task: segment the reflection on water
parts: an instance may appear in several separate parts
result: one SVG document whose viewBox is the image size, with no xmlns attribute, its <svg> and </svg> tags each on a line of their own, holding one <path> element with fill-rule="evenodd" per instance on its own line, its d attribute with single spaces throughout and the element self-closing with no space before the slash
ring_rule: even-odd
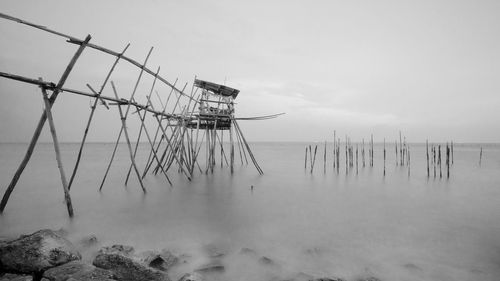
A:
<svg viewBox="0 0 500 281">
<path fill-rule="evenodd" d="M 172 274 L 174 280 L 183 273 L 215 260 L 226 264 L 226 272 L 213 278 L 228 280 L 270 280 L 291 277 L 297 274 L 319 276 L 339 276 L 349 280 L 365 276 L 375 276 L 383 280 L 498 280 L 500 271 L 500 145 L 484 146 L 482 165 L 478 166 L 479 146 L 455 146 L 455 162 L 449 179 L 427 179 L 424 146 L 412 146 L 412 169 L 409 179 L 406 168 L 396 166 L 392 150 L 388 148 L 387 175 L 383 178 L 381 146 L 375 146 L 375 167 L 359 168 L 359 175 L 334 172 L 328 154 L 327 173 L 323 173 L 323 157 L 318 157 L 315 172 L 304 171 L 304 144 L 290 143 L 256 143 L 251 146 L 266 175 L 260 177 L 252 166 L 238 166 L 232 176 L 227 168 L 217 169 L 213 175 L 198 175 L 190 182 L 173 170 L 169 172 L 174 184 L 171 188 L 161 175 L 146 177 L 147 195 L 143 194 L 138 183 L 133 177 L 128 186 L 123 185 L 129 162 L 125 146 L 121 146 L 116 161 L 101 194 L 97 190 L 111 152 L 112 144 L 91 144 L 87 146 L 77 178 L 71 192 L 76 215 L 72 222 L 67 217 L 60 180 L 51 144 L 40 144 L 18 184 L 0 221 L 0 236 L 15 236 L 42 228 L 67 229 L 74 240 L 89 234 L 95 234 L 103 245 L 120 243 L 134 245 L 137 251 L 168 248 L 179 254 L 186 254 L 188 262 L 176 268 Z M 18 144 L 0 144 L 0 193 L 4 191 L 27 146 Z M 62 146 L 67 173 L 72 169 L 78 145 L 68 144 Z M 148 152 L 145 144 L 139 154 L 146 158 Z"/>
</svg>

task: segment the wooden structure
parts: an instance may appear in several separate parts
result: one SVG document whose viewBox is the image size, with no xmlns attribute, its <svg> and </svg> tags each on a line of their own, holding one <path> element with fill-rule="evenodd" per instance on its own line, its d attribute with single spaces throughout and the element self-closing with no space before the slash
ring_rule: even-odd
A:
<svg viewBox="0 0 500 281">
<path fill-rule="evenodd" d="M 4 72 L 0 72 L 1 77 L 35 85 L 40 87 L 45 107 L 24 157 L 5 192 L 0 203 L 0 213 L 3 212 L 20 176 L 30 159 L 46 120 L 49 122 L 69 216 L 73 217 L 73 209 L 71 201 L 70 192 L 75 180 L 87 138 L 97 106 L 101 103 L 107 110 L 112 106 L 116 106 L 121 125 L 112 153 L 98 190 L 102 190 L 120 142 L 125 139 L 130 159 L 130 166 L 125 181 L 126 185 L 131 174 L 135 175 L 142 190 L 146 193 L 146 187 L 142 179 L 150 172 L 156 174 L 161 173 L 170 184 L 169 172 L 173 170 L 184 175 L 188 181 L 193 177 L 197 167 L 200 172 L 213 172 L 219 150 L 221 166 L 225 163 L 234 172 L 235 145 L 238 146 L 241 163 L 247 163 L 249 157 L 259 173 L 263 174 L 236 120 L 263 120 L 276 117 L 281 114 L 246 118 L 236 118 L 234 114 L 234 100 L 240 91 L 229 87 L 201 80 L 195 79 L 191 92 L 186 92 L 187 83 L 181 88 L 177 87 L 177 79 L 173 84 L 160 75 L 160 66 L 155 72 L 146 65 L 153 49 L 149 50 L 143 64 L 125 55 L 130 43 L 120 53 L 90 42 L 91 36 L 81 39 L 1 13 L 0 18 L 20 23 L 64 38 L 67 42 L 79 46 L 59 80 L 54 82 Z M 60 93 L 89 97 L 92 99 L 90 111 L 80 144 L 76 160 L 68 181 L 61 158 L 55 124 L 51 109 Z M 113 56 L 115 59 L 98 90 L 86 83 L 87 89 L 72 89 L 65 87 L 65 83 L 83 51 L 90 48 L 106 56 Z M 124 98 L 122 90 L 111 80 L 118 63 L 124 61 L 138 68 L 138 75 L 130 95 Z M 138 87 L 145 75 L 152 76 L 153 82 L 147 95 L 145 105 L 138 102 Z M 136 161 L 140 141 L 145 141 L 149 147 L 149 157 L 143 168 Z M 168 98 L 164 103 L 159 95 L 160 106 L 154 104 L 152 96 L 159 84 L 168 89 Z M 140 126 L 136 139 L 132 139 L 129 119 L 133 117 L 131 113 L 136 113 Z M 152 134 L 146 125 L 146 120 L 153 121 L 156 125 L 156 132 Z M 198 155 L 206 155 L 206 165 L 204 171 L 200 163 Z M 113 96 L 103 94 L 105 89 L 109 89 L 111 84 Z M 224 131 L 229 136 L 229 142 L 224 143 Z"/>
</svg>

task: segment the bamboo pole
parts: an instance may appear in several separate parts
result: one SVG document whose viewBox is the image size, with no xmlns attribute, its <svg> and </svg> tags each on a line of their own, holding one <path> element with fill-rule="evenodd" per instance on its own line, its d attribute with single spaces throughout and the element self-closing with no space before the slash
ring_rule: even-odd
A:
<svg viewBox="0 0 500 281">
<path fill-rule="evenodd" d="M 384 141 L 383 146 L 384 144 L 383 151 L 383 175 L 385 178 L 386 172 L 386 150 L 385 139 L 384 137 Z"/>
<path fill-rule="evenodd" d="M 449 179 L 450 171 L 450 149 L 448 143 L 446 145 L 446 158 L 447 174 L 447 179 Z"/>
<path fill-rule="evenodd" d="M 141 176 L 137 167 L 133 153 L 131 144 L 127 129 L 126 122 L 126 116 L 122 111 L 121 106 L 122 105 L 118 104 L 118 111 L 121 119 L 123 132 L 124 133 L 127 144 L 129 151 L 130 158 L 132 163 L 138 179 L 142 189 L 145 194 L 146 191 Z M 114 83 L 111 81 L 112 88 L 115 96 L 118 100 L 119 99 Z"/>
<path fill-rule="evenodd" d="M 434 178 L 436 178 L 436 148 L 433 144 L 433 150 L 432 148 L 433 154 L 433 162 L 434 174 Z"/>
<path fill-rule="evenodd" d="M 410 148 L 408 144 L 407 149 L 407 158 L 408 174 L 408 179 L 410 176 L 411 165 L 410 158 Z"/>
<path fill-rule="evenodd" d="M 304 168 L 306 171 L 307 167 L 307 152 L 308 150 L 306 145 L 305 152 L 305 157 Z"/>
<path fill-rule="evenodd" d="M 162 134 L 158 145 L 157 146 L 156 150 L 154 149 L 152 149 L 149 154 L 148 159 L 146 162 L 148 164 L 146 165 L 142 175 L 142 178 L 144 178 L 146 173 L 150 166 L 151 165 L 150 162 L 153 152 L 153 150 L 155 150 L 155 153 L 157 153 L 159 148 L 160 143 L 161 145 L 161 140 L 163 139 L 163 135 Z M 162 113 L 165 113 L 166 109 L 172 93 L 173 92 L 173 88 L 171 88 L 170 92 L 165 103 L 165 104 L 162 105 Z M 157 126 L 153 140 L 153 145 L 155 145 L 160 131 L 159 126 Z M 175 86 L 178 80 L 177 78 L 174 83 L 174 87 Z M 162 103 L 161 99 L 158 95 L 159 102 Z"/>
<path fill-rule="evenodd" d="M 99 191 L 101 191 L 103 187 L 108 174 L 115 156 L 123 131 L 126 129 L 125 126 L 122 126 L 119 132 L 113 151 L 111 158 L 107 166 L 105 174 L 101 182 L 99 189 Z M 143 64 L 138 77 L 135 84 L 134 89 L 129 99 L 129 101 L 133 101 L 137 88 L 142 76 L 146 64 L 153 49 L 153 47 L 151 47 L 149 51 Z M 130 108 L 131 104 L 129 103 L 128 102 L 127 107 L 125 113 L 124 113 L 122 118 L 127 118 Z M 140 181 L 141 187 L 145 188 L 142 185 L 142 177 Z M 116 94 L 115 97 L 118 101 L 120 99 L 119 98 Z M 121 111 L 121 109 L 120 104 L 119 102 L 118 106 Z"/>
<path fill-rule="evenodd" d="M 479 162 L 479 166 L 481 166 L 482 161 L 483 149 L 484 148 L 480 147 L 480 153 Z"/>
<path fill-rule="evenodd" d="M 396 151 L 396 155 L 395 153 L 396 159 L 396 166 L 400 165 L 399 164 L 398 159 L 398 142 L 396 139 L 394 142 L 394 147 Z"/>
<path fill-rule="evenodd" d="M 334 135 L 333 150 L 333 168 L 335 171 L 336 159 L 336 130 L 334 130 Z"/>
<path fill-rule="evenodd" d="M 45 109 L 46 115 L 48 120 L 53 141 L 55 153 L 56 153 L 56 158 L 62 182 L 65 200 L 67 207 L 68 213 L 70 217 L 73 217 L 74 215 L 71 199 L 68 188 L 68 185 L 61 157 L 58 140 L 51 110 L 52 105 L 49 100 L 46 90 L 42 87 L 43 101 L 44 99 Z"/>
<path fill-rule="evenodd" d="M 324 173 L 326 173 L 326 165 L 327 159 L 326 155 L 327 149 L 327 144 L 325 140 L 324 149 L 324 158 L 323 156 L 324 160 Z"/>
<path fill-rule="evenodd" d="M 146 126 L 141 126 L 139 130 L 139 131 L 135 146 L 133 155 L 134 159 L 136 156 L 140 141 L 142 135 L 143 129 Z M 152 94 L 156 83 L 157 77 L 160 71 L 160 66 L 159 66 L 154 77 L 152 85 L 148 97 L 147 95 L 147 100 L 150 101 L 150 98 Z M 129 178 L 132 170 L 132 163 L 129 167 L 126 177 L 125 184 L 126 186 L 128 183 Z M 138 112 L 139 120 L 140 118 L 141 122 L 145 119 L 147 112 L 148 111 L 144 111 L 142 118 L 140 115 L 140 112 Z"/>
<path fill-rule="evenodd" d="M 44 125 L 47 118 L 46 112 L 44 111 L 41 116 L 38 124 L 35 130 L 24 157 L 17 169 L 11 181 L 4 194 L 0 203 L 0 213 L 3 213 L 10 196 L 16 185 L 21 175 L 29 161 L 33 152 L 39 137 Z M 84 41 L 82 41 L 78 49 L 70 61 L 60 79 L 54 90 L 49 100 L 50 104 L 53 105 L 64 84 L 75 64 L 78 59 L 92 37 L 88 34 Z"/>
<path fill-rule="evenodd" d="M 441 145 L 439 145 L 438 148 L 438 160 L 439 168 L 440 178 L 442 178 L 442 173 L 441 158 Z"/>
<path fill-rule="evenodd" d="M 87 123 L 82 140 L 80 146 L 75 165 L 72 172 L 68 186 L 68 190 L 70 190 L 77 172 L 86 140 L 88 133 L 94 114 L 99 98 L 96 97 L 92 106 L 91 107 L 91 111 Z M 96 96 L 100 97 L 111 75 L 119 61 L 121 56 L 118 56 L 115 60 L 104 81 L 98 93 L 96 93 L 88 83 L 87 86 Z M 130 45 L 128 43 L 121 53 L 123 55 L 126 51 Z M 105 106 L 109 109 L 109 107 Z"/>
<path fill-rule="evenodd" d="M 429 163 L 429 153 L 428 140 L 426 140 L 426 151 L 427 167 L 427 178 L 431 177 L 430 176 Z"/>
<path fill-rule="evenodd" d="M 314 167 L 316 158 L 317 150 L 317 145 L 315 145 L 314 155 L 313 157 L 313 161 L 311 167 L 311 174 L 313 171 Z"/>
<path fill-rule="evenodd" d="M 263 173 L 262 169 L 261 169 L 256 160 L 241 130 L 238 123 L 237 123 L 235 119 L 232 119 L 234 124 L 235 124 L 235 127 L 240 135 L 246 147 L 254 165 L 260 174 L 262 175 Z"/>
<path fill-rule="evenodd" d="M 12 16 L 6 14 L 0 13 L 0 18 L 2 18 L 20 23 L 21 24 L 27 25 L 46 32 L 68 39 L 68 43 L 79 45 L 85 45 L 90 48 L 94 49 L 103 53 L 111 55 L 117 57 L 121 57 L 123 60 L 128 62 L 138 68 L 142 69 L 147 73 L 154 76 L 154 72 L 138 62 L 120 53 L 103 47 L 95 44 L 89 43 L 88 42 L 87 38 L 83 40 L 63 33 L 52 30 L 44 26 L 32 23 Z M 160 76 L 157 77 L 161 82 L 174 89 L 178 93 L 189 98 L 189 96 L 182 91 L 178 89 L 164 78 Z"/>
<path fill-rule="evenodd" d="M 371 134 L 371 160 L 370 164 L 372 168 L 374 163 L 373 164 L 374 159 L 373 161 L 374 155 L 374 149 L 373 138 L 373 134 Z"/>
<path fill-rule="evenodd" d="M 358 174 L 358 143 L 356 143 L 356 174 Z"/>
</svg>

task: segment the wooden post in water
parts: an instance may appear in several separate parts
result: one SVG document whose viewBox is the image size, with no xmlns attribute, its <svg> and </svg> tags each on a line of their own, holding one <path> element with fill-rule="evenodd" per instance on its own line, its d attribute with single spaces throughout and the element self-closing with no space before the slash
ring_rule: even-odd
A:
<svg viewBox="0 0 500 281">
<path fill-rule="evenodd" d="M 324 173 L 326 173 L 326 168 L 327 154 L 326 156 L 327 150 L 327 143 L 325 140 L 324 149 Z"/>
<path fill-rule="evenodd" d="M 334 135 L 333 150 L 333 168 L 335 171 L 336 159 L 336 130 L 334 130 Z"/>
<path fill-rule="evenodd" d="M 448 143 L 446 145 L 446 159 L 447 173 L 447 177 L 449 180 L 450 164 L 450 149 Z"/>
<path fill-rule="evenodd" d="M 70 179 L 68 186 L 68 190 L 70 190 L 77 172 L 81 158 L 83 150 L 84 144 L 85 144 L 88 133 L 94 114 L 99 98 L 98 98 L 102 93 L 111 75 L 119 61 L 121 56 L 118 56 L 115 60 L 104 81 L 96 97 L 92 106 L 91 105 L 91 110 L 84 133 L 80 146 L 76 161 Z M 123 55 L 130 45 L 131 44 L 127 44 L 120 55 Z M 95 91 L 93 90 L 88 83 L 87 86 L 93 92 Z"/>
<path fill-rule="evenodd" d="M 3 213 L 10 196 L 16 185 L 21 175 L 29 161 L 33 152 L 39 137 L 44 125 L 47 118 L 46 111 L 44 111 L 41 116 L 38 124 L 35 130 L 24 157 L 17 169 L 9 185 L 6 190 L 0 203 L 0 213 Z M 80 46 L 76 52 L 67 66 L 51 96 L 49 99 L 51 106 L 55 101 L 76 62 L 92 37 L 88 34 L 84 41 L 80 43 Z"/>
<path fill-rule="evenodd" d="M 386 150 L 385 139 L 384 137 L 383 150 L 383 175 L 385 178 L 386 172 Z"/>
<path fill-rule="evenodd" d="M 373 160 L 374 156 L 374 149 L 373 138 L 373 134 L 371 134 L 371 160 L 370 164 L 372 168 L 373 166 L 374 162 L 373 164 L 374 158 Z"/>
<path fill-rule="evenodd" d="M 312 173 L 314 168 L 317 152 L 317 145 L 315 145 L 314 155 L 313 160 L 311 167 L 311 173 Z"/>
<path fill-rule="evenodd" d="M 126 140 L 129 151 L 131 161 L 142 189 L 145 194 L 146 190 L 142 181 L 142 178 L 137 168 L 137 167 L 133 153 L 130 140 L 127 129 L 126 120 L 126 115 L 122 112 L 121 105 L 117 104 L 120 117 L 122 123 L 122 127 Z M 119 99 L 114 83 L 111 81 L 112 88 L 116 99 Z"/>
<path fill-rule="evenodd" d="M 308 149 L 306 145 L 305 152 L 305 163 L 304 168 L 306 171 L 307 167 L 307 153 Z"/>
<path fill-rule="evenodd" d="M 68 213 L 71 218 L 74 214 L 70 195 L 69 193 L 67 181 L 61 157 L 58 140 L 54 123 L 51 111 L 51 104 L 48 97 L 46 90 L 42 86 L 42 91 L 45 108 L 46 115 L 49 122 L 50 130 L 52 136 L 58 167 L 60 174 L 63 187 L 65 200 L 67 207 Z M 43 80 L 40 77 L 39 80 Z"/>
<path fill-rule="evenodd" d="M 479 166 L 481 166 L 482 160 L 483 150 L 481 146 L 480 148 L 480 153 L 479 162 Z"/>
<path fill-rule="evenodd" d="M 410 157 L 410 148 L 408 144 L 407 149 L 407 157 L 408 173 L 408 177 L 410 177 L 410 168 L 411 170 L 410 166 L 411 168 Z"/>
<path fill-rule="evenodd" d="M 110 169 L 119 144 L 120 139 L 123 132 L 126 127 L 122 126 L 119 133 L 116 141 L 115 144 L 112 155 L 107 167 L 105 174 L 101 182 L 99 189 L 101 191 L 102 189 Z M 132 101 L 136 92 L 138 86 L 143 74 L 146 64 L 153 49 L 153 47 L 151 47 L 148 53 L 140 71 L 139 75 L 137 79 L 132 93 L 128 101 Z M 128 115 L 130 108 L 131 103 L 129 103 L 125 112 L 122 118 L 126 118 Z M 142 184 L 142 179 L 141 177 L 140 184 L 141 182 L 141 187 L 145 190 Z M 118 106 L 121 111 L 121 108 L 119 104 Z"/>
<path fill-rule="evenodd" d="M 438 148 L 438 160 L 439 168 L 440 178 L 442 178 L 442 173 L 441 158 L 441 145 L 439 145 Z"/>
<path fill-rule="evenodd" d="M 429 155 L 428 140 L 426 140 L 426 150 L 427 166 L 427 175 L 428 179 L 430 177 L 429 162 Z"/>
<path fill-rule="evenodd" d="M 403 149 L 402 140 L 401 131 L 399 132 L 400 142 L 400 166 L 403 166 L 404 164 L 403 153 Z"/>
<path fill-rule="evenodd" d="M 436 148 L 433 144 L 432 150 L 433 154 L 433 166 L 434 174 L 434 178 L 436 178 Z"/>
<path fill-rule="evenodd" d="M 398 154 L 397 139 L 395 142 L 395 152 L 396 166 L 397 166 L 399 165 L 398 160 Z"/>
<path fill-rule="evenodd" d="M 358 174 L 358 143 L 356 143 L 356 174 Z"/>
<path fill-rule="evenodd" d="M 365 167 L 365 148 L 364 137 L 362 140 L 362 159 L 363 167 Z"/>
<path fill-rule="evenodd" d="M 349 162 L 348 158 L 349 160 L 348 151 L 348 146 L 347 137 L 346 135 L 345 150 L 345 159 L 346 163 L 345 161 L 346 167 L 346 174 L 348 174 L 349 165 L 348 160 Z"/>
</svg>

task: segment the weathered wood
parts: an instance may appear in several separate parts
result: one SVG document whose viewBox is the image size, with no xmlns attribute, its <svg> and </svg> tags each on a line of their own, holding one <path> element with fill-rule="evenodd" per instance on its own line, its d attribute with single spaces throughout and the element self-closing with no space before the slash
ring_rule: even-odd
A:
<svg viewBox="0 0 500 281">
<path fill-rule="evenodd" d="M 53 118 L 51 111 L 51 107 L 52 105 L 49 100 L 46 90 L 42 87 L 42 92 L 45 108 L 45 110 L 49 124 L 50 130 L 52 136 L 54 148 L 56 156 L 56 159 L 60 173 L 61 180 L 62 182 L 65 200 L 67 207 L 68 213 L 70 217 L 73 217 L 74 215 L 71 199 L 68 188 L 68 185 L 61 157 L 57 135 Z"/>
<path fill-rule="evenodd" d="M 126 115 L 122 112 L 121 105 L 118 105 L 118 111 L 121 119 L 123 132 L 125 137 L 129 152 L 129 155 L 141 187 L 144 193 L 146 193 L 146 190 L 142 181 L 142 179 L 136 164 L 132 149 L 130 140 L 127 129 L 126 120 Z M 118 100 L 118 95 L 114 84 L 112 80 L 111 82 L 112 88 L 115 96 Z"/>
<path fill-rule="evenodd" d="M 134 159 L 136 156 L 142 134 L 144 126 L 141 126 L 139 130 L 138 136 L 136 142 L 133 155 L 134 155 Z M 160 65 L 157 69 L 156 75 L 154 77 L 152 85 L 149 94 L 148 93 L 147 100 L 149 101 L 154 89 L 157 79 L 157 77 L 160 71 Z M 132 164 L 130 164 L 127 173 L 125 183 L 125 185 L 127 185 L 132 169 Z M 146 116 L 147 112 L 148 111 L 144 111 L 142 118 L 138 112 L 139 119 L 140 119 L 142 123 Z"/>
<path fill-rule="evenodd" d="M 88 44 L 88 40 L 84 39 L 83 40 L 63 33 L 52 30 L 44 26 L 39 25 L 35 24 L 29 22 L 6 14 L 0 13 L 0 18 L 2 18 L 13 21 L 33 27 L 41 30 L 47 32 L 51 33 L 64 38 L 68 39 L 68 43 L 80 45 L 84 44 L 90 48 L 94 49 L 107 54 L 117 57 L 119 57 L 135 66 L 135 67 L 140 68 L 150 75 L 154 75 L 154 72 L 138 62 L 120 53 L 103 47 L 95 44 L 89 43 Z M 189 98 L 189 96 L 182 91 L 178 89 L 164 78 L 158 75 L 158 80 L 170 87 L 174 89 L 179 94 Z"/>
<path fill-rule="evenodd" d="M 29 161 L 33 152 L 39 137 L 44 125 L 47 118 L 46 112 L 44 111 L 41 116 L 39 121 L 24 157 L 16 171 L 9 185 L 6 190 L 0 203 L 0 213 L 3 213 L 9 198 L 17 183 L 21 175 Z M 55 87 L 52 94 L 49 99 L 49 102 L 51 106 L 55 101 L 76 62 L 92 37 L 88 34 L 84 41 L 82 41 L 78 49 L 70 61 L 62 75 L 58 83 Z M 0 13 L 0 16 L 5 15 Z"/>
<path fill-rule="evenodd" d="M 429 160 L 429 153 L 428 140 L 426 140 L 426 151 L 427 167 L 427 176 L 429 179 L 430 175 Z"/>
</svg>

